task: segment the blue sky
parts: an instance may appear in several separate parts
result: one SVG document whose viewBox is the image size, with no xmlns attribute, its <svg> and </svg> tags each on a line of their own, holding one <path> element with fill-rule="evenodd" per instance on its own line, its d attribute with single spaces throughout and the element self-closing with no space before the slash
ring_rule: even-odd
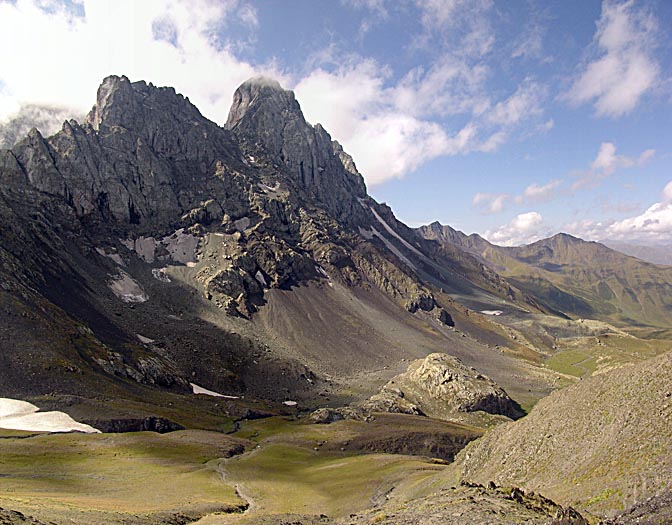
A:
<svg viewBox="0 0 672 525">
<path fill-rule="evenodd" d="M 276 76 L 285 87 L 294 89 L 309 121 L 322 123 L 353 156 L 374 197 L 389 204 L 400 219 L 413 226 L 438 220 L 469 233 L 477 232 L 500 244 L 519 244 L 564 231 L 592 240 L 609 238 L 672 243 L 672 23 L 672 2 L 661 0 L 642 1 L 438 0 L 319 0 L 211 1 L 0 0 L 0 46 L 12 52 L 0 55 L 0 119 L 7 118 L 27 102 L 67 107 L 82 115 L 94 102 L 96 88 L 104 76 L 115 73 L 174 87 L 194 101 L 206 116 L 222 124 L 226 117 L 234 88 L 253 74 Z"/>
</svg>

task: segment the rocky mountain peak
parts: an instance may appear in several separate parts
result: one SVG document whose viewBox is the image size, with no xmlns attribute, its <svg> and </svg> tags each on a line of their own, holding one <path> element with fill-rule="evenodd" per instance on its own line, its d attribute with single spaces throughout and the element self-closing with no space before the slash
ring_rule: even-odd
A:
<svg viewBox="0 0 672 525">
<path fill-rule="evenodd" d="M 357 170 L 352 159 L 321 125 L 312 126 L 305 119 L 300 106 L 292 91 L 283 89 L 277 81 L 262 77 L 255 77 L 245 82 L 236 90 L 226 126 L 237 138 L 243 150 L 252 158 L 264 156 L 287 168 L 289 176 L 320 200 L 335 217 L 348 222 L 362 210 L 357 199 L 366 197 L 367 193 L 363 178 Z"/>
<path fill-rule="evenodd" d="M 175 91 L 173 87 L 156 87 L 143 81 L 132 82 L 125 76 L 112 75 L 105 78 L 98 89 L 96 103 L 85 120 L 97 131 L 106 128 L 119 127 L 139 131 L 158 121 L 170 120 L 172 124 L 179 123 L 194 125 L 207 121 L 189 100 Z M 162 126 L 167 123 L 161 122 Z"/>
<path fill-rule="evenodd" d="M 586 242 L 582 239 L 576 237 L 566 233 L 561 232 L 553 236 L 546 240 L 547 243 L 556 244 L 578 244 Z"/>
<path fill-rule="evenodd" d="M 300 107 L 292 91 L 283 89 L 276 80 L 261 76 L 257 76 L 245 81 L 235 92 L 226 125 L 227 129 L 232 129 L 247 115 L 252 115 L 258 113 L 267 113 L 264 118 L 276 119 L 291 116 L 304 120 Z M 258 119 L 263 115 L 257 115 Z"/>
</svg>

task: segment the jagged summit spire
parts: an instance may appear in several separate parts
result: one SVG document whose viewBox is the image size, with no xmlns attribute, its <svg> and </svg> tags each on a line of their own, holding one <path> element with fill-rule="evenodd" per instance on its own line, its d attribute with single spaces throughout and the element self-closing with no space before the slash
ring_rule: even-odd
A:
<svg viewBox="0 0 672 525">
<path fill-rule="evenodd" d="M 278 81 L 264 76 L 257 76 L 249 79 L 239 86 L 235 92 L 226 125 L 226 129 L 232 129 L 248 114 L 264 113 L 264 118 L 268 117 L 274 120 L 281 116 L 295 118 L 305 122 L 300 106 L 291 90 L 285 90 Z"/>
</svg>

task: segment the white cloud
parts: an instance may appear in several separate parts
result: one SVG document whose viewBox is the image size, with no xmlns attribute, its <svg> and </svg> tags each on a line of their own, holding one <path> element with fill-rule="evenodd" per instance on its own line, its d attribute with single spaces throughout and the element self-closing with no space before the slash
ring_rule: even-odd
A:
<svg viewBox="0 0 672 525">
<path fill-rule="evenodd" d="M 596 57 L 585 66 L 580 76 L 576 79 L 567 95 L 568 100 L 578 105 L 592 101 L 599 116 L 619 117 L 633 110 L 645 94 L 655 86 L 659 78 L 660 68 L 652 53 L 656 43 L 656 20 L 642 7 L 636 8 L 633 1 L 620 1 L 604 0 L 602 7 L 602 12 L 598 23 L 593 45 L 598 51 Z"/>
<path fill-rule="evenodd" d="M 449 45 L 455 54 L 474 57 L 481 57 L 490 52 L 495 40 L 493 31 L 487 15 L 493 6 L 492 0 L 415 0 L 416 7 L 420 10 L 421 21 L 427 32 L 420 38 L 420 45 L 428 46 L 437 41 L 441 45 Z"/>
<path fill-rule="evenodd" d="M 506 99 L 496 104 L 493 109 L 489 111 L 488 118 L 493 124 L 504 126 L 511 126 L 517 124 L 523 120 L 540 115 L 543 111 L 542 102 L 546 96 L 546 89 L 544 86 L 530 80 L 530 79 L 526 79 L 517 89 L 516 92 Z"/>
<path fill-rule="evenodd" d="M 515 196 L 515 200 L 518 205 L 524 202 L 545 202 L 555 197 L 558 187 L 562 185 L 563 181 L 555 179 L 544 185 L 540 185 L 539 183 L 534 183 L 526 187 L 522 195 Z"/>
<path fill-rule="evenodd" d="M 245 24 L 253 28 L 258 28 L 259 24 L 257 9 L 249 4 L 243 4 L 239 9 L 237 14 L 240 20 Z"/>
<path fill-rule="evenodd" d="M 572 185 L 572 190 L 577 190 L 587 187 L 594 187 L 603 179 L 613 174 L 618 169 L 642 166 L 654 157 L 655 153 L 654 149 L 648 149 L 644 151 L 636 158 L 616 154 L 616 146 L 610 142 L 604 142 L 600 146 L 597 156 L 592 162 L 590 166 L 590 170 L 576 173 L 580 177 Z"/>
<path fill-rule="evenodd" d="M 395 105 L 402 111 L 418 116 L 425 116 L 432 115 L 443 116 L 464 113 L 480 114 L 486 111 L 491 104 L 483 86 L 488 75 L 488 69 L 482 64 L 471 64 L 446 54 L 438 60 L 428 69 L 421 67 L 414 68 L 406 74 L 396 86 L 392 93 Z"/>
<path fill-rule="evenodd" d="M 508 223 L 494 230 L 489 230 L 485 232 L 484 237 L 489 241 L 495 244 L 503 246 L 517 246 L 523 244 L 528 244 L 541 239 L 548 235 L 544 223 L 542 215 L 536 211 L 532 211 L 518 215 Z"/>
<path fill-rule="evenodd" d="M 511 200 L 517 205 L 521 205 L 527 203 L 541 203 L 552 199 L 556 196 L 558 188 L 563 184 L 563 181 L 555 179 L 543 185 L 538 183 L 534 183 L 526 187 L 522 194 L 513 196 L 506 193 L 499 193 L 477 192 L 472 201 L 472 206 L 478 209 L 484 214 L 489 214 L 503 212 L 506 208 L 506 203 Z"/>
<path fill-rule="evenodd" d="M 236 58 L 225 43 L 215 38 L 216 29 L 233 17 L 239 16 L 247 23 L 254 25 L 254 10 L 235 0 L 217 2 L 176 0 L 161 2 L 157 0 L 82 0 L 83 17 L 59 7 L 62 3 L 52 2 L 52 8 L 44 9 L 42 3 L 31 0 L 18 0 L 14 3 L 0 2 L 0 49 L 17 51 L 0 53 L 0 78 L 2 90 L 4 117 L 11 111 L 6 101 L 11 99 L 16 105 L 22 103 L 70 107 L 82 114 L 93 105 L 97 88 L 103 78 L 111 74 L 124 74 L 133 80 L 144 79 L 159 85 L 171 85 L 189 97 L 207 117 L 222 122 L 226 119 L 233 91 L 243 81 L 257 73 L 264 72 L 280 76 L 272 67 L 257 67 Z"/>
<path fill-rule="evenodd" d="M 481 210 L 482 213 L 497 213 L 503 211 L 505 208 L 505 202 L 511 197 L 507 194 L 501 193 L 496 194 L 490 193 L 485 193 L 477 192 L 472 201 L 473 206 Z"/>
<path fill-rule="evenodd" d="M 522 111 L 513 118 L 508 117 L 493 121 L 484 110 L 492 106 L 483 89 L 484 74 L 479 70 L 466 71 L 463 65 L 446 56 L 437 63 L 447 67 L 442 70 L 438 65 L 427 70 L 414 69 L 395 84 L 389 84 L 390 72 L 373 61 L 349 56 L 341 66 L 329 70 L 318 67 L 299 81 L 293 88 L 309 122 L 323 124 L 354 158 L 369 185 L 375 185 L 392 178 L 400 178 L 432 159 L 441 156 L 494 151 L 505 141 L 510 131 L 538 113 L 538 111 Z M 438 115 L 467 115 L 469 121 L 451 133 L 442 125 L 429 119 Z"/>
<path fill-rule="evenodd" d="M 365 16 L 360 22 L 359 33 L 360 39 L 364 36 L 375 26 L 388 19 L 389 13 L 386 5 L 386 0 L 341 0 L 340 4 L 360 10 L 364 10 L 368 11 L 368 16 Z"/>
<path fill-rule="evenodd" d="M 535 6 L 531 5 L 531 12 L 528 17 L 528 21 L 526 26 L 514 42 L 511 54 L 511 58 L 535 59 L 539 60 L 543 58 L 543 42 L 547 29 L 548 14 L 539 10 Z"/>
<path fill-rule="evenodd" d="M 654 203 L 641 214 L 618 221 L 596 221 L 586 220 L 566 225 L 566 230 L 586 239 L 597 240 L 643 241 L 654 242 L 672 242 L 672 180 L 663 189 L 661 202 Z"/>
<path fill-rule="evenodd" d="M 663 202 L 667 203 L 672 202 L 672 181 L 669 181 L 664 188 L 662 193 L 663 197 Z"/>
</svg>

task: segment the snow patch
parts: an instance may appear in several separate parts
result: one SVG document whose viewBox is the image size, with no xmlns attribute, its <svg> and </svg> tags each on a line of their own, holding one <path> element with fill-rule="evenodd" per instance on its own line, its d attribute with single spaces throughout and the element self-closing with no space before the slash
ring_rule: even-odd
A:
<svg viewBox="0 0 672 525">
<path fill-rule="evenodd" d="M 297 406 L 298 403 L 295 401 L 288 400 L 283 402 L 283 404 L 287 406 Z"/>
<path fill-rule="evenodd" d="M 258 270 L 255 275 L 255 278 L 262 286 L 267 287 L 268 287 L 267 283 L 263 274 L 260 270 Z"/>
<path fill-rule="evenodd" d="M 379 238 L 384 244 L 387 249 L 391 252 L 398 258 L 407 265 L 417 271 L 417 267 L 395 246 L 391 242 L 391 241 L 384 236 L 373 227 L 371 227 L 371 231 L 363 230 L 360 226 L 359 230 L 361 235 L 368 240 L 370 240 L 375 236 Z"/>
<path fill-rule="evenodd" d="M 422 253 L 404 239 L 380 217 L 378 213 L 372 208 L 370 209 L 374 216 L 381 224 L 389 234 L 390 234 L 402 243 L 406 248 L 410 250 L 417 255 L 423 258 L 425 257 Z"/>
<path fill-rule="evenodd" d="M 169 283 L 172 281 L 166 273 L 166 268 L 156 268 L 151 271 L 154 278 L 162 282 Z"/>
<path fill-rule="evenodd" d="M 277 192 L 280 186 L 279 182 L 278 182 L 273 186 L 275 187 L 271 187 L 263 183 L 258 183 L 258 187 L 267 194 L 273 193 Z"/>
<path fill-rule="evenodd" d="M 152 237 L 141 237 L 135 240 L 131 239 L 125 239 L 127 240 L 120 239 L 120 242 L 130 250 L 135 251 L 142 260 L 148 263 L 153 263 L 155 259 L 155 253 L 158 242 Z"/>
<path fill-rule="evenodd" d="M 100 433 L 100 431 L 91 426 L 79 423 L 66 414 L 58 411 L 44 412 L 40 412 L 38 407 L 30 403 L 24 401 L 7 398 L 0 398 L 0 428 L 15 430 L 50 432 L 70 432 L 75 431 L 87 433 Z"/>
<path fill-rule="evenodd" d="M 139 334 L 136 334 L 136 335 L 141 342 L 145 344 L 150 344 L 155 342 L 155 340 L 153 339 L 148 338 Z"/>
<path fill-rule="evenodd" d="M 124 302 L 131 303 L 139 303 L 146 302 L 149 298 L 140 285 L 129 274 L 122 270 L 115 276 L 111 276 L 111 280 L 108 282 L 108 286 L 115 295 Z"/>
<path fill-rule="evenodd" d="M 165 247 L 173 261 L 182 263 L 197 262 L 196 250 L 198 246 L 199 239 L 193 235 L 185 233 L 183 227 L 171 235 L 163 238 L 160 243 Z"/>
<path fill-rule="evenodd" d="M 359 232 L 361 236 L 368 240 L 371 240 L 375 235 L 375 229 L 367 230 L 363 229 L 360 225 L 359 230 Z"/>
<path fill-rule="evenodd" d="M 484 310 L 479 312 L 486 315 L 495 316 L 499 316 L 503 314 L 503 311 L 499 310 Z"/>
<path fill-rule="evenodd" d="M 193 394 L 198 394 L 224 398 L 227 399 L 240 399 L 240 396 L 234 396 L 224 395 L 204 388 L 194 383 L 190 383 L 192 390 Z"/>
<path fill-rule="evenodd" d="M 140 237 L 137 239 L 120 239 L 120 242 L 130 250 L 135 251 L 140 258 L 144 261 L 151 264 L 156 260 L 169 260 L 182 263 L 193 262 L 197 261 L 196 252 L 199 240 L 198 237 L 184 232 L 183 228 L 158 241 L 152 237 Z"/>
</svg>

